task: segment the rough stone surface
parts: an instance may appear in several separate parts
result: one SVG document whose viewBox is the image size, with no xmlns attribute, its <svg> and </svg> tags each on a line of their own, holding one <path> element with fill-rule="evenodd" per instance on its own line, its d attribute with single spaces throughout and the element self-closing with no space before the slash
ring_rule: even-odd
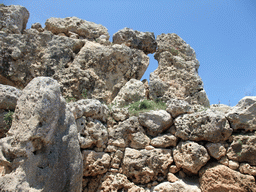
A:
<svg viewBox="0 0 256 192">
<path fill-rule="evenodd" d="M 233 108 L 227 105 L 221 104 L 214 104 L 210 106 L 210 108 L 211 110 L 220 112 L 226 114 Z"/>
<path fill-rule="evenodd" d="M 113 127 L 108 129 L 109 133 L 109 138 L 108 145 L 110 145 L 122 148 L 129 147 L 137 149 L 144 149 L 150 142 L 150 138 L 146 135 L 144 130 L 140 125 L 137 117 L 133 116 L 126 120 Z"/>
<path fill-rule="evenodd" d="M 139 49 L 145 52 L 145 54 L 153 53 L 156 51 L 157 45 L 155 38 L 154 33 L 150 32 L 141 32 L 127 28 L 123 28 L 125 29 L 120 30 L 113 35 L 113 43 L 116 44 L 122 44 L 122 43 L 128 46 L 129 47 L 136 49 Z"/>
<path fill-rule="evenodd" d="M 8 112 L 2 109 L 0 109 L 0 138 L 1 138 L 5 137 L 7 132 L 9 129 L 11 125 L 7 124 L 9 123 L 5 121 L 6 116 L 8 113 Z"/>
<path fill-rule="evenodd" d="M 247 96 L 240 100 L 236 106 L 232 108 L 232 110 L 228 113 L 226 115 L 231 124 L 231 127 L 235 130 L 239 129 L 243 129 L 247 131 L 251 131 L 255 130 L 256 132 L 256 96 Z"/>
<path fill-rule="evenodd" d="M 107 172 L 110 165 L 111 158 L 107 153 L 101 152 L 97 152 L 89 150 L 84 150 L 83 152 L 82 150 L 83 160 L 83 176 L 94 176 L 103 174 Z"/>
<path fill-rule="evenodd" d="M 11 129 L 9 131 L 7 137 L 0 140 L 0 163 L 9 169 L 8 173 L 0 178 L 0 188 L 4 191 L 61 191 L 65 190 L 70 191 L 81 191 L 82 185 L 82 158 L 77 136 L 77 129 L 73 115 L 66 106 L 65 100 L 61 97 L 60 86 L 55 80 L 47 77 L 39 77 L 30 82 L 23 91 L 18 100 Z"/>
<path fill-rule="evenodd" d="M 199 141 L 204 140 L 212 142 L 218 142 L 227 140 L 232 133 L 233 129 L 232 128 L 231 129 L 227 120 L 223 114 L 214 112 L 210 110 L 205 110 L 207 111 L 198 112 L 191 114 L 186 114 L 179 117 L 175 119 L 174 123 L 176 127 L 176 131 L 175 136 L 182 138 L 184 140 L 188 140 Z"/>
<path fill-rule="evenodd" d="M 182 114 L 191 113 L 193 112 L 192 108 L 189 104 L 188 102 L 182 100 L 174 99 L 170 99 L 169 101 L 168 99 L 166 111 L 170 113 L 171 114 L 173 118 L 175 118 Z"/>
<path fill-rule="evenodd" d="M 203 83 L 201 79 L 198 74 L 199 63 L 195 55 L 195 51 L 183 40 L 179 36 L 175 34 L 162 34 L 157 36 L 157 41 L 158 47 L 157 51 L 154 56 L 159 63 L 158 67 L 154 72 L 150 74 L 150 81 L 149 85 L 150 93 L 150 98 L 154 99 L 160 97 L 167 100 L 171 98 L 179 99 L 187 101 L 190 104 L 199 104 L 209 108 L 209 101 L 205 92 L 203 88 Z"/>
<path fill-rule="evenodd" d="M 222 158 L 222 157 L 226 155 L 226 149 L 224 145 L 225 144 L 219 143 L 208 143 L 207 142 L 206 147 L 210 155 L 211 156 L 218 160 Z"/>
<path fill-rule="evenodd" d="M 103 26 L 99 24 L 95 24 L 95 23 L 80 19 L 76 17 L 68 17 L 66 18 L 49 18 L 45 23 L 45 29 L 57 35 L 58 34 L 63 33 L 67 36 L 70 36 L 70 32 L 74 33 L 78 35 L 83 38 L 85 38 L 91 40 L 95 40 L 101 36 L 104 35 L 108 41 L 109 37 L 108 30 Z"/>
<path fill-rule="evenodd" d="M 129 113 L 128 109 L 124 108 L 121 108 L 113 107 L 111 111 L 111 115 L 114 119 L 116 121 L 123 121 L 129 118 Z"/>
<path fill-rule="evenodd" d="M 151 192 L 201 192 L 201 191 L 198 186 L 194 185 L 187 184 L 182 181 L 183 180 L 179 180 L 173 183 L 168 182 L 164 182 L 152 188 Z"/>
<path fill-rule="evenodd" d="M 8 85 L 4 85 L 0 84 L 0 109 L 14 110 L 16 106 L 18 98 L 19 98 L 22 92 L 22 91 L 14 87 Z"/>
<path fill-rule="evenodd" d="M 147 192 L 141 187 L 137 186 L 133 183 L 129 181 L 125 175 L 118 173 L 107 173 L 101 180 L 100 186 L 98 188 L 96 192 L 107 192 L 118 191 L 137 192 Z"/>
<path fill-rule="evenodd" d="M 12 5 L 8 6 L 0 6 L 0 30 L 5 32 L 8 33 L 15 34 L 19 34 L 23 33 L 24 29 L 26 29 L 26 25 L 29 17 L 29 13 L 27 9 L 25 7 L 18 5 Z"/>
<path fill-rule="evenodd" d="M 107 127 L 103 125 L 100 121 L 96 120 L 89 120 L 87 121 L 85 117 L 82 117 L 76 120 L 76 122 L 77 128 L 79 133 L 78 140 L 79 138 L 80 147 L 83 148 L 83 149 L 97 147 L 93 150 L 99 150 L 103 151 L 103 149 L 105 149 L 108 142 L 108 134 Z"/>
<path fill-rule="evenodd" d="M 173 173 L 168 173 L 167 178 L 168 181 L 172 183 L 173 183 L 179 180 Z"/>
<path fill-rule="evenodd" d="M 138 80 L 134 79 L 132 79 L 129 81 L 122 87 L 117 95 L 112 102 L 115 105 L 119 107 L 122 107 L 135 102 L 138 101 L 146 99 L 146 92 L 142 82 Z"/>
<path fill-rule="evenodd" d="M 168 134 L 160 136 L 159 136 L 152 139 L 150 144 L 155 147 L 162 148 L 166 148 L 172 146 L 176 146 L 177 144 L 178 139 L 174 135 Z"/>
<path fill-rule="evenodd" d="M 246 163 L 241 163 L 239 169 L 240 172 L 244 174 L 248 174 L 254 176 L 256 176 L 256 166 L 251 166 L 250 164 Z"/>
<path fill-rule="evenodd" d="M 152 136 L 156 136 L 164 131 L 169 128 L 173 123 L 173 121 L 171 115 L 164 110 L 161 110 L 157 111 L 152 111 L 146 112 L 139 114 L 139 121 L 142 126 L 146 128 L 147 133 Z"/>
<path fill-rule="evenodd" d="M 229 160 L 229 165 L 228 165 L 230 169 L 237 170 L 239 167 L 239 163 L 235 161 Z"/>
<path fill-rule="evenodd" d="M 207 152 L 207 151 L 203 146 L 198 144 L 198 143 L 191 141 L 184 141 L 186 142 L 181 141 L 173 150 L 173 155 L 174 161 L 177 167 L 180 168 L 180 167 L 194 174 L 197 174 L 201 167 L 205 165 L 210 158 L 210 157 Z"/>
<path fill-rule="evenodd" d="M 0 33 L 0 54 L 4 57 L 0 61 L 0 75 L 16 86 L 23 88 L 35 77 L 40 76 L 45 76 L 52 77 L 60 83 L 63 96 L 68 99 L 83 99 L 86 91 L 86 97 L 96 99 L 110 103 L 115 97 L 121 88 L 131 79 L 140 79 L 146 70 L 149 63 L 149 57 L 140 50 L 131 49 L 124 45 L 104 45 L 84 39 L 75 39 L 64 36 L 55 35 L 49 31 L 38 32 L 36 29 L 25 30 L 23 35 Z"/>
<path fill-rule="evenodd" d="M 220 192 L 230 192 L 228 191 L 237 192 L 243 192 L 248 191 L 255 192 L 256 190 L 255 178 L 253 176 L 245 175 L 244 175 L 239 172 L 233 170 L 223 165 L 216 165 L 214 166 L 205 168 L 205 169 L 200 170 L 200 189 L 204 192 L 213 192 L 211 191 Z"/>
<path fill-rule="evenodd" d="M 68 104 L 68 106 L 73 113 L 75 118 L 76 119 L 77 119 L 83 116 L 88 117 L 99 120 L 105 122 L 109 114 L 109 110 L 107 106 L 99 101 L 94 99 L 83 99 L 76 102 L 72 102 Z"/>
<path fill-rule="evenodd" d="M 242 162 L 247 162 L 251 165 L 256 165 L 256 157 L 255 159 L 256 153 L 256 144 L 255 146 L 256 140 L 256 136 L 251 136 L 241 135 L 237 135 L 239 136 L 234 136 L 233 141 L 228 149 L 227 154 L 228 158 L 235 161 Z"/>
<path fill-rule="evenodd" d="M 123 162 L 122 166 L 123 172 L 128 178 L 136 184 L 137 183 L 145 184 L 150 182 L 156 180 L 161 177 L 166 177 L 168 171 L 168 167 L 172 164 L 173 160 L 170 149 L 156 149 L 148 151 L 149 150 L 139 150 L 128 148 L 125 149 L 125 150 Z"/>
</svg>

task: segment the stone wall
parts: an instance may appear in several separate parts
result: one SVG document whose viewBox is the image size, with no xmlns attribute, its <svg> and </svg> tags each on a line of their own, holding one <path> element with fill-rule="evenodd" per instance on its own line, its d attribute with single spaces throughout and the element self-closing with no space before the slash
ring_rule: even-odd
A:
<svg viewBox="0 0 256 192">
<path fill-rule="evenodd" d="M 1 28 L 0 34 L 1 52 L 0 71 L 2 79 L 0 86 L 0 187 L 1 191 L 74 191 L 78 192 L 115 191 L 143 192 L 186 191 L 255 191 L 256 165 L 256 96 L 245 97 L 234 107 L 219 105 L 210 106 L 198 72 L 199 63 L 196 59 L 194 50 L 176 34 L 162 34 L 155 39 L 153 33 L 136 31 L 126 28 L 114 34 L 113 43 L 108 41 L 109 36 L 105 27 L 73 17 L 63 19 L 51 18 L 46 21 L 44 30 L 39 23 L 34 24 L 31 29 L 25 29 L 29 11 L 20 6 L 1 6 L 1 21 L 12 17 Z M 151 74 L 149 83 L 140 80 L 150 62 L 146 54 L 155 52 L 155 57 L 159 63 L 158 68 Z M 154 103 L 161 102 L 165 107 L 161 109 L 146 110 L 147 106 L 144 101 L 149 99 Z M 138 115 L 134 115 L 129 111 L 135 103 L 139 104 Z"/>
</svg>

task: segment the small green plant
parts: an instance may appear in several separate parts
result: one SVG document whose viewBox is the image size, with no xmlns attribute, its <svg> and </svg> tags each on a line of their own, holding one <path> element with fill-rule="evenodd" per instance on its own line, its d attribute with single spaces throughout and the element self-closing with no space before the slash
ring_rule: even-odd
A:
<svg viewBox="0 0 256 192">
<path fill-rule="evenodd" d="M 242 141 L 239 139 L 238 138 L 238 143 L 241 145 L 243 145 Z"/>
<path fill-rule="evenodd" d="M 166 103 L 163 102 L 159 100 L 151 101 L 153 100 L 145 100 L 141 101 L 138 101 L 129 105 L 128 108 L 130 115 L 137 115 L 142 112 L 146 112 L 152 110 L 161 110 L 161 109 L 165 110 L 166 108 Z"/>
<path fill-rule="evenodd" d="M 10 128 L 12 124 L 13 116 L 14 112 L 9 110 L 7 114 L 4 115 L 4 122 L 6 123 L 7 127 L 5 127 L 5 129 L 9 129 Z"/>
<path fill-rule="evenodd" d="M 84 89 L 82 92 L 82 96 L 85 100 L 87 97 L 87 89 Z"/>
<path fill-rule="evenodd" d="M 237 155 L 240 156 L 241 156 L 241 152 L 238 152 Z"/>
</svg>

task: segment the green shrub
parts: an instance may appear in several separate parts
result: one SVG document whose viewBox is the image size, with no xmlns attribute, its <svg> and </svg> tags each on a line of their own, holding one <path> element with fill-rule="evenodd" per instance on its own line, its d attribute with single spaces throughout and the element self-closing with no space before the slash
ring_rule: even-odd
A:
<svg viewBox="0 0 256 192">
<path fill-rule="evenodd" d="M 9 110 L 7 114 L 4 115 L 4 122 L 6 123 L 7 127 L 5 127 L 5 129 L 9 129 L 10 128 L 12 124 L 13 116 L 14 112 Z"/>
<path fill-rule="evenodd" d="M 146 112 L 152 110 L 161 110 L 161 109 L 165 110 L 166 108 L 166 103 L 163 102 L 159 100 L 151 101 L 153 100 L 144 100 L 142 101 L 138 101 L 129 105 L 128 104 L 128 108 L 130 115 L 138 115 L 139 113 Z"/>
<path fill-rule="evenodd" d="M 178 52 L 180 52 L 176 49 L 175 48 L 171 48 L 171 53 L 174 55 L 178 55 Z"/>
<path fill-rule="evenodd" d="M 71 102 L 75 102 L 76 100 L 76 98 L 72 97 L 67 97 L 66 100 L 67 103 Z"/>
</svg>

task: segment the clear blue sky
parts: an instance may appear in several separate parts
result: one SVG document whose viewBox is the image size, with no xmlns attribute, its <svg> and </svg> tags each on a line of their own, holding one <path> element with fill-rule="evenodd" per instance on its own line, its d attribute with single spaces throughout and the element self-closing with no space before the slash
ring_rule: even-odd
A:
<svg viewBox="0 0 256 192">
<path fill-rule="evenodd" d="M 246 95 L 256 95 L 256 0 L 69 0 L 1 0 L 5 5 L 16 4 L 25 6 L 30 11 L 30 18 L 27 27 L 29 29 L 34 22 L 40 22 L 43 26 L 47 18 L 54 17 L 64 18 L 73 16 L 100 24 L 107 27 L 112 40 L 112 35 L 119 30 L 127 27 L 144 32 L 148 31 L 153 32 L 156 36 L 162 33 L 176 33 L 195 49 L 198 59 L 200 63 L 199 74 L 203 80 L 205 89 L 211 103 L 214 104 L 219 102 L 225 104 L 236 105 L 238 101 Z M 150 58 L 150 64 L 143 78 L 149 78 L 149 74 L 157 68 L 157 63 L 151 53 Z"/>
</svg>

